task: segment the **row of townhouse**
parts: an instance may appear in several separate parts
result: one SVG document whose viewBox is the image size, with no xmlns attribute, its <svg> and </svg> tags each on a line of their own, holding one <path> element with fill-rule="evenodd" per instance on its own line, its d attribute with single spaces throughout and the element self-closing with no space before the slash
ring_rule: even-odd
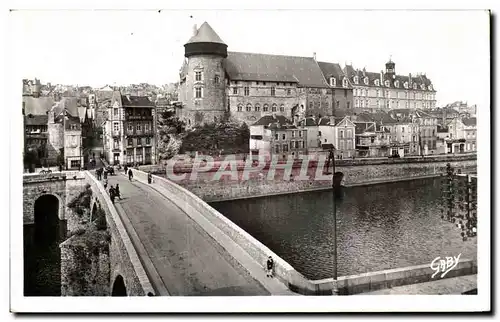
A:
<svg viewBox="0 0 500 322">
<path fill-rule="evenodd" d="M 266 115 L 250 126 L 250 153 L 254 156 L 265 153 L 274 154 L 286 159 L 290 155 L 297 157 L 308 154 L 327 151 L 334 147 L 337 159 L 364 157 L 416 156 L 455 153 L 476 152 L 476 119 L 456 117 L 442 124 L 438 118 L 431 114 L 421 110 L 401 109 L 395 109 L 388 113 L 383 112 L 375 113 L 362 113 L 355 115 L 342 115 L 317 118 L 313 116 L 294 122 L 281 115 Z"/>
</svg>

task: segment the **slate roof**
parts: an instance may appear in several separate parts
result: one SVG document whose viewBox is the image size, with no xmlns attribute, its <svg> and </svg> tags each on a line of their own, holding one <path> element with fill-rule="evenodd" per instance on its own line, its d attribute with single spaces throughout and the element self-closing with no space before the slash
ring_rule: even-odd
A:
<svg viewBox="0 0 500 322">
<path fill-rule="evenodd" d="M 122 105 L 124 107 L 153 107 L 155 106 L 153 102 L 146 96 L 136 96 L 128 95 L 130 96 L 125 95 L 121 95 Z"/>
<path fill-rule="evenodd" d="M 259 125 L 268 126 L 274 123 L 279 123 L 283 125 L 287 124 L 291 124 L 291 120 L 290 122 L 285 116 L 281 115 L 274 115 L 276 116 L 270 115 L 265 115 L 253 124 L 253 126 L 261 126 Z"/>
<path fill-rule="evenodd" d="M 408 82 L 408 89 L 431 92 L 435 92 L 436 91 L 430 79 L 428 79 L 426 75 L 420 75 L 412 76 L 410 81 L 409 75 L 395 75 L 392 78 L 391 75 L 384 73 L 382 78 L 380 72 L 376 73 L 363 70 L 356 69 L 351 65 L 346 65 L 344 71 L 345 75 L 346 74 L 353 86 L 367 86 L 381 88 L 394 88 L 405 89 L 404 84 L 406 82 Z M 375 80 L 381 80 L 381 81 L 379 86 L 375 85 Z M 368 84 L 364 84 L 364 78 L 368 76 Z M 354 81 L 355 76 L 358 76 L 358 85 Z M 389 82 L 389 87 L 385 86 L 385 82 L 387 79 Z M 432 85 L 432 90 L 427 89 L 429 85 Z M 413 84 L 417 85 L 416 89 L 413 89 Z M 425 84 L 425 90 L 420 86 Z M 396 81 L 400 82 L 396 87 Z"/>
<path fill-rule="evenodd" d="M 31 115 L 27 115 L 24 117 L 24 121 L 25 125 L 47 125 L 48 121 L 48 115 L 35 115 L 29 114 Z"/>
<path fill-rule="evenodd" d="M 325 80 L 321 70 L 315 60 L 311 57 L 302 57 L 253 53 L 233 52 L 228 52 L 228 56 L 225 60 L 225 66 L 226 72 L 231 80 L 269 81 L 297 83 L 301 86 L 306 87 L 327 88 L 329 87 Z"/>
<path fill-rule="evenodd" d="M 338 63 L 320 62 L 318 62 L 318 64 L 324 76 L 324 77 L 328 83 L 331 77 L 335 78 L 336 82 L 335 87 L 338 88 L 344 88 L 342 85 L 342 81 L 345 76 L 345 75 L 341 67 Z M 351 84 L 348 81 L 348 88 L 352 88 Z"/>
<path fill-rule="evenodd" d="M 51 109 L 54 104 L 54 101 L 52 97 L 39 97 L 37 98 L 29 96 L 23 96 L 23 102 L 25 114 L 26 115 L 30 114 L 35 115 L 46 115 L 49 110 Z"/>
<path fill-rule="evenodd" d="M 462 119 L 463 124 L 467 126 L 473 126 L 477 125 L 477 121 L 475 117 L 471 118 L 466 118 Z"/>
<path fill-rule="evenodd" d="M 207 22 L 205 22 L 197 29 L 197 33 L 188 40 L 187 44 L 192 43 L 198 43 L 205 42 L 216 43 L 225 44 L 222 40 L 218 35 Z"/>
<path fill-rule="evenodd" d="M 308 117 L 306 118 L 301 122 L 303 126 L 317 126 L 318 124 L 315 119 L 316 118 Z"/>
</svg>

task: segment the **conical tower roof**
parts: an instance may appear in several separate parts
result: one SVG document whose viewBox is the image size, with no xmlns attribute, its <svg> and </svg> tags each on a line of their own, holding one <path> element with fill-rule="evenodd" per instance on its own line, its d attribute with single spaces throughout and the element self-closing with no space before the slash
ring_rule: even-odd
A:
<svg viewBox="0 0 500 322">
<path fill-rule="evenodd" d="M 222 40 L 218 35 L 207 22 L 204 22 L 197 31 L 196 34 L 191 37 L 187 43 L 187 44 L 194 43 L 214 43 L 225 44 Z"/>
</svg>

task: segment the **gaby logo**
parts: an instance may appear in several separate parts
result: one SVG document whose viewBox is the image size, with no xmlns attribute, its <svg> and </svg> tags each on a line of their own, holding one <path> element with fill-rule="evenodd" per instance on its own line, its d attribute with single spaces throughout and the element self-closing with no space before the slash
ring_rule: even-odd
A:
<svg viewBox="0 0 500 322">
<path fill-rule="evenodd" d="M 460 253 L 458 256 L 448 257 L 443 258 L 439 257 L 435 258 L 430 265 L 430 266 L 435 272 L 432 276 L 431 278 L 433 278 L 438 274 L 441 272 L 441 278 L 445 278 L 443 277 L 450 271 L 457 266 L 461 255 Z"/>
</svg>

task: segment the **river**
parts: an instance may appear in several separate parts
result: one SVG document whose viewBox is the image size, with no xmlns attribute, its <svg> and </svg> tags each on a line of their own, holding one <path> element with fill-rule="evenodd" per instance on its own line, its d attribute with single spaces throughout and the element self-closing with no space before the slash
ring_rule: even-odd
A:
<svg viewBox="0 0 500 322">
<path fill-rule="evenodd" d="M 461 255 L 462 259 L 475 259 L 477 254 L 476 237 L 463 242 L 459 228 L 440 218 L 441 190 L 441 182 L 439 178 L 433 178 L 357 187 L 344 188 L 341 199 L 336 202 L 337 208 L 338 275 L 343 276 L 400 267 L 424 264 L 429 264 L 437 257 Z M 276 253 L 309 279 L 320 279 L 332 277 L 333 258 L 332 253 L 335 237 L 332 230 L 333 218 L 332 211 L 333 203 L 331 190 L 308 192 L 231 201 L 211 203 L 212 206 Z"/>
</svg>

